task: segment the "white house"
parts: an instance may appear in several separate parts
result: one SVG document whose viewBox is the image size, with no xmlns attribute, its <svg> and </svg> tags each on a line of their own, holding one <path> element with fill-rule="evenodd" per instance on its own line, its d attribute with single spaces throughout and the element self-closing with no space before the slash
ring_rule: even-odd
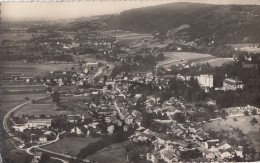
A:
<svg viewBox="0 0 260 163">
<path fill-rule="evenodd" d="M 40 143 L 44 143 L 47 142 L 47 136 L 45 135 L 43 135 L 39 137 L 39 141 Z"/>
</svg>

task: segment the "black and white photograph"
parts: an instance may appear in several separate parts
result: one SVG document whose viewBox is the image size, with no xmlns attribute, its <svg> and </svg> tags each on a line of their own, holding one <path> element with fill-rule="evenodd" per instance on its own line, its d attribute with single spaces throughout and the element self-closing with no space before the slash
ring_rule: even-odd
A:
<svg viewBox="0 0 260 163">
<path fill-rule="evenodd" d="M 22 1 L 0 0 L 0 134 L 0 163 L 151 163 L 254 162 L 260 162 L 260 0 L 109 0 L 75 0 L 40 1 L 28 0 Z"/>
</svg>

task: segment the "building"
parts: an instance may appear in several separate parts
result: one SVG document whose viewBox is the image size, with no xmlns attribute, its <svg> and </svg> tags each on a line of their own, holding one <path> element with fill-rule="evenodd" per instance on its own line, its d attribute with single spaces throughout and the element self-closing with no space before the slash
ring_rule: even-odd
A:
<svg viewBox="0 0 260 163">
<path fill-rule="evenodd" d="M 90 63 L 86 63 L 85 66 L 88 67 L 98 67 L 98 63 L 96 62 L 88 62 Z"/>
<path fill-rule="evenodd" d="M 148 160 L 152 162 L 153 163 L 158 163 L 159 161 L 159 157 L 157 153 L 147 153 L 146 158 Z"/>
<path fill-rule="evenodd" d="M 43 135 L 39 137 L 39 142 L 43 143 L 47 142 L 47 136 L 45 135 Z"/>
<path fill-rule="evenodd" d="M 223 80 L 223 89 L 226 90 L 230 90 L 243 89 L 244 87 L 244 86 L 243 82 L 237 79 L 235 79 L 227 78 Z"/>
<path fill-rule="evenodd" d="M 40 128 L 50 127 L 51 125 L 51 119 L 30 119 L 32 120 L 28 120 L 28 122 L 24 125 L 28 128 L 37 128 L 42 129 Z"/>
<path fill-rule="evenodd" d="M 203 74 L 205 75 L 199 75 L 201 76 L 197 77 L 198 83 L 203 87 L 208 88 L 212 88 L 213 86 L 213 75 Z"/>
</svg>

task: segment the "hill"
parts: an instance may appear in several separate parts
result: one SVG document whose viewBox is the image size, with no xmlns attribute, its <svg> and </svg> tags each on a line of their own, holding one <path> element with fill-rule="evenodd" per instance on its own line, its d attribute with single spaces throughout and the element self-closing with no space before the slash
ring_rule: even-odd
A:
<svg viewBox="0 0 260 163">
<path fill-rule="evenodd" d="M 192 3 L 169 3 L 169 4 L 135 9 L 124 11 L 117 15 L 110 17 L 107 23 L 109 28 L 126 30 L 136 32 L 155 33 L 159 33 L 169 37 L 180 38 L 189 41 L 198 41 L 205 42 L 206 40 L 213 41 L 218 44 L 233 43 L 239 43 L 243 42 L 250 43 L 260 43 L 260 6 L 252 5 L 216 5 Z"/>
</svg>

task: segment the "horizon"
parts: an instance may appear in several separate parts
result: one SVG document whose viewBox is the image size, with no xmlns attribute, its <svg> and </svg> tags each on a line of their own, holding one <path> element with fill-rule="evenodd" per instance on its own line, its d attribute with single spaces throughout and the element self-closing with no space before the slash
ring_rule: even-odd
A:
<svg viewBox="0 0 260 163">
<path fill-rule="evenodd" d="M 165 0 L 160 1 L 156 1 L 150 0 L 152 1 L 92 1 L 70 2 L 24 2 L 7 2 L 3 1 L 1 4 L 1 16 L 3 21 L 31 21 L 64 20 L 85 17 L 113 14 L 117 14 L 127 10 L 152 6 L 156 6 L 171 3 L 185 2 L 190 3 L 212 4 L 215 5 L 260 5 L 260 0 L 246 0 L 248 1 L 240 0 L 217 0 L 219 1 L 213 0 L 173 0 L 169 1 Z M 102 7 L 102 10 L 96 10 L 101 7 Z"/>
</svg>

